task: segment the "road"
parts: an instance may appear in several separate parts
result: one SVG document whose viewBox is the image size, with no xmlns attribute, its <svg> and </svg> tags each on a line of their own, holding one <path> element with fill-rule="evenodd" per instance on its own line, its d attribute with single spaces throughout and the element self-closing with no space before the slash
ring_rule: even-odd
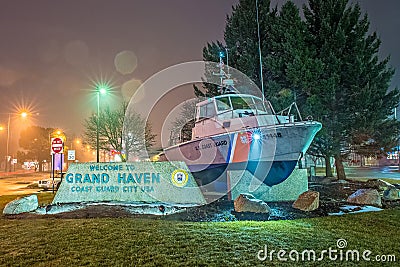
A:
<svg viewBox="0 0 400 267">
<path fill-rule="evenodd" d="M 10 195 L 27 194 L 38 193 L 41 189 L 36 188 L 32 189 L 27 187 L 27 186 L 36 182 L 40 180 L 48 177 L 48 175 L 41 173 L 31 173 L 27 174 L 15 173 L 10 173 L 6 174 L 2 173 L 0 176 L 0 195 Z"/>
<path fill-rule="evenodd" d="M 345 170 L 347 179 L 348 178 L 367 178 L 376 179 L 383 178 L 398 179 L 400 182 L 400 173 L 397 166 L 389 166 L 385 167 L 346 167 Z"/>
</svg>

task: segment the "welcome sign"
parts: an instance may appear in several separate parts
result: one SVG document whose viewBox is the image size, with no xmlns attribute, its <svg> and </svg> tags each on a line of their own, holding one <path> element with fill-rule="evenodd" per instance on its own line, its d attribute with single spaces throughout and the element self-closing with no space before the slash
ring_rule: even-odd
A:
<svg viewBox="0 0 400 267">
<path fill-rule="evenodd" d="M 184 162 L 136 162 L 134 163 L 79 163 L 71 164 L 61 184 L 52 204 L 63 203 L 98 202 L 152 203 L 191 204 L 207 204 L 202 194 L 188 168 Z"/>
</svg>

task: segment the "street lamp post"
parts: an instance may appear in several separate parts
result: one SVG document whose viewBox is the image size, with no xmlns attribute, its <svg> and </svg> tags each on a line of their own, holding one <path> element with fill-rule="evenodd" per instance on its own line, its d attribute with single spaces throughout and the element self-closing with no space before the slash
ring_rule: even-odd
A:
<svg viewBox="0 0 400 267">
<path fill-rule="evenodd" d="M 96 122 L 97 126 L 97 130 L 96 135 L 97 133 L 96 142 L 96 150 L 97 148 L 96 158 L 97 164 L 99 161 L 99 129 L 100 117 L 99 119 L 100 111 L 100 91 L 98 88 L 97 93 L 97 118 Z"/>
<path fill-rule="evenodd" d="M 9 159 L 8 157 L 9 157 L 10 138 L 10 129 L 11 117 L 11 113 L 8 113 L 7 133 L 6 153 L 5 162 L 5 172 L 7 172 Z M 28 115 L 28 113 L 26 112 L 20 112 L 19 114 L 22 118 L 26 118 Z"/>
<path fill-rule="evenodd" d="M 97 164 L 99 161 L 99 141 L 100 115 L 100 94 L 104 94 L 103 95 L 107 93 L 107 87 L 103 85 L 101 85 L 97 87 L 97 117 L 96 124 L 97 129 L 96 134 L 96 158 Z"/>
<path fill-rule="evenodd" d="M 9 159 L 8 157 L 9 155 L 9 147 L 10 131 L 10 124 L 11 114 L 7 114 L 10 116 L 8 116 L 7 133 L 7 141 L 6 150 L 5 167 L 5 172 L 7 172 Z"/>
</svg>

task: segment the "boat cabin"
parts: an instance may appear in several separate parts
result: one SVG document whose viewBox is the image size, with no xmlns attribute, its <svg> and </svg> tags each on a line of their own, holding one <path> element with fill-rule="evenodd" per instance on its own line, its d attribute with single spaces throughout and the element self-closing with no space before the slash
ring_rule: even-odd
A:
<svg viewBox="0 0 400 267">
<path fill-rule="evenodd" d="M 206 118 L 212 118 L 216 116 L 220 118 L 224 117 L 229 118 L 237 118 L 247 116 L 252 116 L 260 114 L 269 114 L 261 99 L 255 96 L 247 95 L 232 94 L 230 95 L 223 95 L 208 99 L 208 100 L 201 102 L 196 105 L 196 121 Z"/>
<path fill-rule="evenodd" d="M 275 125 L 280 123 L 271 105 L 268 101 L 264 101 L 260 98 L 255 96 L 243 94 L 226 94 L 214 97 L 201 102 L 196 105 L 196 110 L 195 125 L 192 131 L 192 139 L 202 138 L 208 136 L 249 128 L 268 125 Z"/>
</svg>

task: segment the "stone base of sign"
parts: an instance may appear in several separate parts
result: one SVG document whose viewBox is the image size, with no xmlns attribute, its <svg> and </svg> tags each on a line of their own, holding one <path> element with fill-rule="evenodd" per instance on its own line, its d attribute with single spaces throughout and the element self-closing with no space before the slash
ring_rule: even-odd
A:
<svg viewBox="0 0 400 267">
<path fill-rule="evenodd" d="M 159 203 L 199 205 L 207 204 L 201 192 L 188 168 L 184 162 L 135 162 L 133 163 L 79 163 L 71 164 L 63 179 L 52 204 L 109 202 L 116 203 Z"/>
<path fill-rule="evenodd" d="M 144 214 L 149 215 L 168 215 L 181 212 L 188 208 L 198 206 L 197 204 L 180 204 L 173 205 L 166 203 L 163 204 L 159 203 L 147 204 L 141 203 L 133 204 L 135 203 L 115 202 L 86 202 L 82 203 L 69 203 L 58 205 L 49 205 L 45 207 L 40 207 L 33 212 L 40 215 L 65 213 L 74 212 L 85 209 L 89 209 L 98 207 L 102 208 L 102 211 L 115 207 L 128 213 L 134 215 L 139 215 Z M 90 212 L 86 212 L 85 211 L 86 215 Z"/>
<path fill-rule="evenodd" d="M 248 171 L 229 171 L 228 173 L 230 180 L 231 188 L 231 198 L 235 199 L 242 193 L 247 193 L 252 194 L 256 198 L 268 202 L 272 202 L 295 201 L 300 195 L 308 190 L 308 178 L 306 169 L 298 169 L 296 168 L 288 178 L 283 182 L 277 185 L 271 187 L 266 185 L 256 178 Z"/>
</svg>

